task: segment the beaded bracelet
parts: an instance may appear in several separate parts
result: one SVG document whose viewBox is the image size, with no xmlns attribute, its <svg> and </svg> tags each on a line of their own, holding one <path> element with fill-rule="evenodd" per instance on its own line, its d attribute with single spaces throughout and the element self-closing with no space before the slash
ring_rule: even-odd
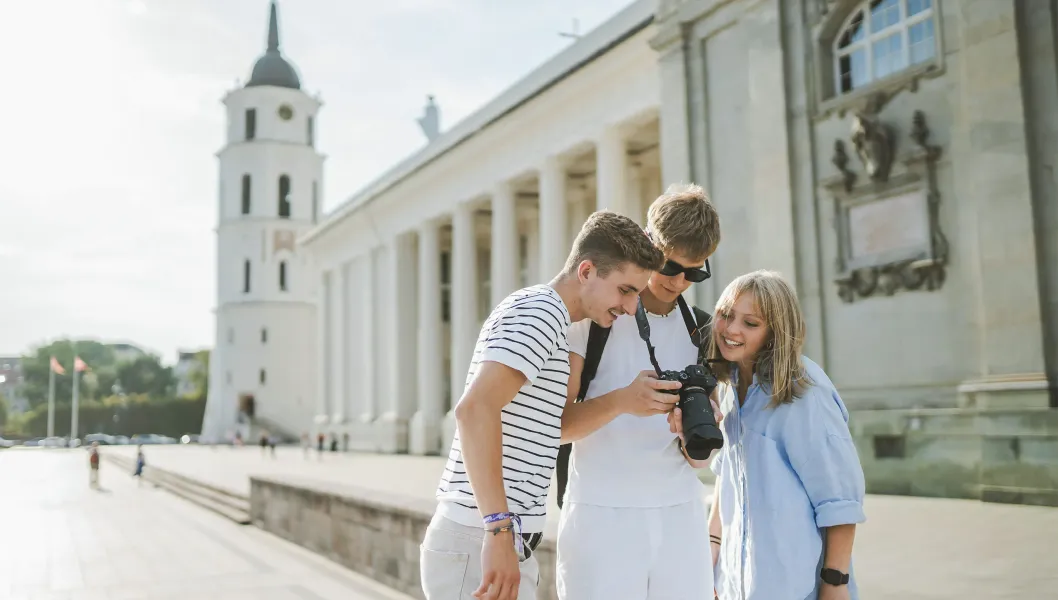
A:
<svg viewBox="0 0 1058 600">
<path fill-rule="evenodd" d="M 521 522 L 520 517 L 516 514 L 508 512 L 502 512 L 486 515 L 483 519 L 487 531 L 492 531 L 494 535 L 509 529 L 513 532 L 514 541 L 516 550 L 521 554 L 523 551 L 523 539 L 521 533 Z M 499 527 L 494 530 L 487 527 L 489 524 L 505 520 L 510 520 L 510 525 Z"/>
</svg>

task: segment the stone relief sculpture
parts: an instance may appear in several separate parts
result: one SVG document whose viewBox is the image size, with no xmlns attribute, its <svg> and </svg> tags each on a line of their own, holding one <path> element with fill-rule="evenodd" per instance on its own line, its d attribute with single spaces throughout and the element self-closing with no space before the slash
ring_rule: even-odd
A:
<svg viewBox="0 0 1058 600">
<path fill-rule="evenodd" d="M 846 302 L 876 294 L 891 295 L 900 290 L 937 289 L 943 284 L 948 255 L 948 242 L 939 225 L 939 195 L 936 178 L 936 163 L 942 153 L 940 147 L 930 144 L 925 114 L 919 110 L 914 112 L 909 136 L 915 145 L 896 156 L 893 129 L 874 116 L 862 113 L 856 115 L 852 122 L 850 139 L 868 177 L 857 184 L 857 173 L 850 169 L 844 141 L 835 139 L 832 161 L 839 173 L 820 182 L 833 192 L 835 200 L 835 226 L 838 242 L 835 283 L 839 297 Z M 865 207 L 884 207 L 882 212 L 922 232 L 909 242 L 898 235 L 891 249 L 856 253 L 852 249 L 864 237 L 893 229 L 879 229 L 868 222 L 850 221 L 850 212 Z M 890 177 L 891 168 L 898 163 L 906 167 Z"/>
<path fill-rule="evenodd" d="M 851 129 L 851 140 L 868 176 L 871 180 L 884 183 L 888 178 L 893 157 L 892 136 L 888 128 L 875 117 L 862 113 L 857 113 L 853 119 Z"/>
<path fill-rule="evenodd" d="M 844 188 L 846 192 L 851 191 L 856 179 L 856 173 L 850 170 L 848 166 L 849 159 L 845 149 L 844 141 L 840 139 L 836 139 L 834 145 L 834 154 L 832 158 L 832 162 L 838 169 L 842 175 L 844 183 Z"/>
</svg>

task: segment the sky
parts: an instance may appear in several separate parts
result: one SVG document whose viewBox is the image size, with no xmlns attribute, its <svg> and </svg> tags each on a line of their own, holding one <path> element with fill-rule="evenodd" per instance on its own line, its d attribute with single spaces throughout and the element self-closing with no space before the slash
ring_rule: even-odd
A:
<svg viewBox="0 0 1058 600">
<path fill-rule="evenodd" d="M 132 342 L 172 363 L 178 350 L 211 347 L 214 333 L 217 160 L 225 132 L 224 94 L 245 79 L 266 44 L 268 0 L 37 0 L 5 3 L 0 28 L 0 212 L 0 355 L 20 354 L 60 337 Z M 317 148 L 326 155 L 322 206 L 327 212 L 426 142 L 415 120 L 421 114 L 427 94 L 435 94 L 446 130 L 574 42 L 558 33 L 571 30 L 575 18 L 583 34 L 631 3 L 626 0 L 279 0 L 281 51 L 298 70 L 305 92 L 321 95 L 324 105 L 317 120 Z"/>
</svg>

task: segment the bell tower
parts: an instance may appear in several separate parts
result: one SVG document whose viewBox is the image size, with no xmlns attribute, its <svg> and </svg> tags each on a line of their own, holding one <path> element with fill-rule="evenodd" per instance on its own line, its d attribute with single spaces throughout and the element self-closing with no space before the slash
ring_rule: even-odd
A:
<svg viewBox="0 0 1058 600">
<path fill-rule="evenodd" d="M 217 289 L 215 341 L 210 362 L 210 381 L 202 434 L 206 440 L 222 441 L 240 432 L 246 440 L 253 427 L 296 437 L 311 424 L 315 394 L 315 282 L 304 254 L 297 249 L 296 240 L 316 223 L 320 211 L 324 157 L 315 148 L 316 117 L 322 102 L 304 92 L 296 68 L 281 54 L 277 10 L 275 0 L 270 5 L 266 52 L 254 63 L 248 83 L 229 92 L 223 99 L 227 115 L 226 145 L 217 153 L 219 168 L 218 220 L 216 229 Z"/>
</svg>

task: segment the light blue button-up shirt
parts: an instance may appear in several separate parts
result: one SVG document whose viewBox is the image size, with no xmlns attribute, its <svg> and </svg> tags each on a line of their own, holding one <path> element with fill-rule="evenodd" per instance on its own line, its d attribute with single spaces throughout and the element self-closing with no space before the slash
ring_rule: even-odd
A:
<svg viewBox="0 0 1058 600">
<path fill-rule="evenodd" d="M 725 446 L 712 460 L 711 469 L 716 472 L 723 539 L 714 582 L 720 600 L 794 600 L 817 599 L 824 551 L 822 528 L 864 522 L 865 481 L 859 459 L 848 428 L 848 412 L 829 377 L 812 360 L 802 359 L 813 385 L 791 403 L 770 409 L 771 386 L 754 379 L 740 408 L 733 385 L 720 388 Z M 849 582 L 850 598 L 859 599 L 854 575 Z"/>
</svg>

